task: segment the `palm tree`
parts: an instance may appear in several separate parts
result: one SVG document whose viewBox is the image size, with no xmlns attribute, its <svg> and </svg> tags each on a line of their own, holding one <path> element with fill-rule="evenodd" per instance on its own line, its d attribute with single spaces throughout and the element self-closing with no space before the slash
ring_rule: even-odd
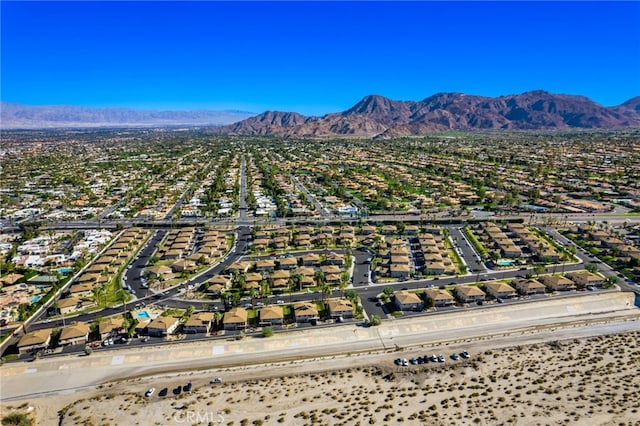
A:
<svg viewBox="0 0 640 426">
<path fill-rule="evenodd" d="M 230 299 L 232 294 L 231 291 L 227 290 L 226 290 L 221 293 L 225 306 L 225 310 L 230 303 Z"/>
<path fill-rule="evenodd" d="M 294 275 L 294 279 L 298 286 L 298 290 L 301 291 L 302 291 L 302 285 L 304 276 L 302 274 L 298 273 Z"/>
<path fill-rule="evenodd" d="M 255 288 L 251 288 L 249 291 L 249 295 L 251 298 L 252 305 L 254 302 L 255 298 L 256 298 L 260 295 L 260 291 L 259 290 Z"/>
<path fill-rule="evenodd" d="M 325 297 L 331 295 L 332 293 L 332 288 L 330 284 L 325 282 L 322 286 L 322 298 L 324 303 Z"/>
<path fill-rule="evenodd" d="M 121 289 L 120 289 L 116 292 L 116 296 L 121 303 L 122 301 L 123 307 L 123 313 L 127 312 L 126 311 L 126 302 L 128 298 L 128 294 L 125 290 Z"/>
<path fill-rule="evenodd" d="M 270 293 L 270 289 L 268 281 L 265 279 L 264 279 L 260 281 L 260 286 L 263 299 L 264 298 Z"/>
<path fill-rule="evenodd" d="M 326 282 L 326 278 L 324 272 L 320 270 L 319 270 L 315 272 L 314 276 L 314 280 L 316 284 L 316 286 L 321 287 Z"/>
<path fill-rule="evenodd" d="M 96 286 L 98 287 L 94 287 L 92 290 L 96 303 L 99 305 L 101 304 L 100 300 L 100 296 L 104 294 L 105 292 L 105 290 L 104 286 Z"/>
<path fill-rule="evenodd" d="M 342 272 L 340 276 L 340 280 L 339 287 L 341 291 L 341 297 L 344 297 L 344 291 L 347 287 L 349 283 L 349 273 L 347 272 Z"/>
</svg>

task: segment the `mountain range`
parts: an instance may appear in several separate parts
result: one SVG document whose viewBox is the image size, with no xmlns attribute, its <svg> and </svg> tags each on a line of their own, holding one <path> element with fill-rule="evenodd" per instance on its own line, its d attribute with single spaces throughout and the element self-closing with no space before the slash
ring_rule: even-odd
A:
<svg viewBox="0 0 640 426">
<path fill-rule="evenodd" d="M 47 106 L 35 106 L 4 102 L 0 102 L 0 128 L 7 129 L 15 129 L 22 128 L 27 129 L 73 127 L 144 127 L 189 125 L 190 126 L 215 126 L 233 123 L 253 115 L 254 113 L 232 110 L 219 110 L 166 111 L 148 110 L 141 110 L 125 108 L 97 108 L 59 105 Z"/>
<path fill-rule="evenodd" d="M 500 129 L 507 130 L 543 130 L 580 128 L 597 129 L 640 127 L 640 97 L 633 98 L 618 106 L 604 107 L 583 96 L 556 94 L 537 90 L 515 95 L 501 96 L 496 98 L 453 93 L 439 93 L 420 101 L 397 101 L 377 95 L 369 95 L 347 110 L 318 117 L 314 116 L 309 117 L 293 112 L 268 111 L 233 124 L 215 128 L 212 132 L 236 135 L 265 135 L 303 137 L 366 137 L 387 138 L 424 134 L 435 131 L 452 130 Z"/>
</svg>

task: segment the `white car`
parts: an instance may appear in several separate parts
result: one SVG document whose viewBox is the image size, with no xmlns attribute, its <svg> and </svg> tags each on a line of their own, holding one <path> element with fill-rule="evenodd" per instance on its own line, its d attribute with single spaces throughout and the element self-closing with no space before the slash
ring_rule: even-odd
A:
<svg viewBox="0 0 640 426">
<path fill-rule="evenodd" d="M 148 389 L 145 394 L 145 397 L 149 397 L 153 395 L 155 391 L 155 388 L 151 387 L 153 388 Z"/>
<path fill-rule="evenodd" d="M 209 382 L 212 384 L 220 384 L 222 383 L 222 379 L 218 377 L 219 378 L 214 378 Z"/>
<path fill-rule="evenodd" d="M 284 300 L 278 300 L 277 299 L 276 304 L 281 305 L 283 305 L 285 303 Z"/>
</svg>

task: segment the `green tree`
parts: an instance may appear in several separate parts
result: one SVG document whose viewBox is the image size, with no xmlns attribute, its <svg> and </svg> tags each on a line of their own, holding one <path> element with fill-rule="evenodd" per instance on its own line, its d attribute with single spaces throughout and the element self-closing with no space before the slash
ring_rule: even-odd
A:
<svg viewBox="0 0 640 426">
<path fill-rule="evenodd" d="M 590 263 L 585 266 L 585 268 L 586 270 L 592 273 L 595 273 L 598 269 L 598 268 L 597 264 L 593 263 Z"/>
<path fill-rule="evenodd" d="M 390 297 L 391 296 L 394 294 L 394 289 L 392 287 L 388 286 L 385 286 L 383 290 L 383 294 Z"/>
<path fill-rule="evenodd" d="M 545 268 L 541 265 L 536 265 L 533 269 L 537 277 L 543 272 Z"/>
<path fill-rule="evenodd" d="M 369 323 L 372 326 L 379 326 L 381 323 L 381 317 L 377 315 L 372 315 Z"/>
<path fill-rule="evenodd" d="M 265 337 L 271 337 L 275 334 L 274 333 L 273 327 L 269 326 L 265 326 L 262 330 L 262 336 Z"/>
<path fill-rule="evenodd" d="M 354 290 L 353 289 L 349 289 L 344 292 L 344 297 L 349 300 L 355 305 L 359 297 L 358 293 Z"/>
</svg>

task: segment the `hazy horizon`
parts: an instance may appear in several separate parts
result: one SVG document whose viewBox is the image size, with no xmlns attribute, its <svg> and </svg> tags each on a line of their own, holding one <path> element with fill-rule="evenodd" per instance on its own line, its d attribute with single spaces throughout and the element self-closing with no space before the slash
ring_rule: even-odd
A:
<svg viewBox="0 0 640 426">
<path fill-rule="evenodd" d="M 455 92 L 492 97 L 536 90 L 585 96 L 604 106 L 616 106 L 640 93 L 640 37 L 635 29 L 640 27 L 640 2 L 350 2 L 346 3 L 268 2 L 67 2 L 8 2 L 0 3 L 2 21 L 1 84 L 2 101 L 30 105 L 67 105 L 84 107 L 171 110 L 235 110 L 259 113 L 268 110 L 293 111 L 312 116 L 348 109 L 366 95 L 377 94 L 396 100 L 420 100 L 439 92 Z"/>
</svg>

